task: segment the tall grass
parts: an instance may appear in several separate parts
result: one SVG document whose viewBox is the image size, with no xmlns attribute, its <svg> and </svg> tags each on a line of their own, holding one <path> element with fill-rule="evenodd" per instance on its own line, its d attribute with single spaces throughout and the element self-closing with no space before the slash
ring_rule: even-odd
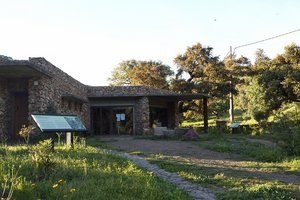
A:
<svg viewBox="0 0 300 200">
<path fill-rule="evenodd" d="M 18 181 L 14 182 L 12 199 L 88 199 L 86 200 L 102 199 L 191 199 L 188 195 L 169 184 L 156 177 L 151 173 L 140 169 L 131 162 L 125 159 L 102 152 L 92 147 L 88 146 L 85 148 L 81 146 L 76 146 L 73 150 L 66 146 L 56 146 L 50 157 L 51 163 L 45 174 L 38 170 L 36 163 L 32 157 L 32 152 L 33 147 L 25 145 L 17 145 L 15 146 L 5 146 L 5 153 L 0 153 L 0 169 L 8 168 L 6 166 L 21 166 L 17 175 Z M 9 174 L 2 170 L 0 176 L 0 184 L 5 182 L 5 177 Z M 2 185 L 0 192 L 4 190 Z"/>
</svg>

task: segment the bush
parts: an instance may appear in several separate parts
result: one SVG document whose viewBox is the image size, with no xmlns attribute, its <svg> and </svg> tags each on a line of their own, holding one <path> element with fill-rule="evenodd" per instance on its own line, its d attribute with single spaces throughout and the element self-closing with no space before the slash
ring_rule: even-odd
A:
<svg viewBox="0 0 300 200">
<path fill-rule="evenodd" d="M 39 175 L 38 179 L 43 178 L 44 178 L 48 175 L 47 174 L 53 165 L 54 164 L 52 160 L 53 158 L 53 144 L 52 139 L 48 139 L 40 142 L 36 145 L 32 147 L 31 154 L 31 158 L 35 165 L 37 172 L 36 176 L 37 175 Z"/>
<path fill-rule="evenodd" d="M 30 125 L 26 127 L 27 126 L 23 125 L 19 132 L 19 136 L 23 138 L 26 144 L 27 144 L 29 143 L 30 135 L 34 129 L 34 126 Z"/>
<path fill-rule="evenodd" d="M 266 112 L 264 111 L 258 110 L 253 112 L 253 117 L 260 125 L 265 121 L 267 120 L 268 116 Z"/>
<path fill-rule="evenodd" d="M 261 135 L 263 135 L 265 133 L 265 129 L 262 127 L 258 125 L 251 125 L 250 128 L 250 132 L 252 136 Z"/>
<path fill-rule="evenodd" d="M 300 155 L 300 118 L 299 114 L 295 113 L 297 114 L 292 114 L 288 115 L 284 114 L 278 117 L 277 115 L 277 122 L 272 126 L 271 130 L 275 135 L 276 139 L 278 143 L 282 148 L 286 150 L 289 155 Z"/>
</svg>

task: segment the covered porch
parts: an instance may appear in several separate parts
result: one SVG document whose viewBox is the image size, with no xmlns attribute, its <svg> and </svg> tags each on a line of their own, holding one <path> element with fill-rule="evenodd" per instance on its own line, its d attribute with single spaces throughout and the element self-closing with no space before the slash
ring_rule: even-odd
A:
<svg viewBox="0 0 300 200">
<path fill-rule="evenodd" d="M 116 95 L 98 96 L 89 96 L 90 106 L 90 122 L 91 132 L 96 135 L 111 135 L 115 134 L 124 135 L 138 135 L 145 134 L 146 131 L 157 126 L 165 127 L 168 129 L 173 129 L 179 126 L 178 105 L 178 101 L 201 100 L 202 102 L 203 112 L 198 114 L 203 115 L 204 125 L 203 129 L 206 133 L 208 129 L 208 110 L 207 103 L 209 96 L 204 94 L 179 94 L 173 93 L 171 94 L 134 94 L 115 96 Z"/>
</svg>

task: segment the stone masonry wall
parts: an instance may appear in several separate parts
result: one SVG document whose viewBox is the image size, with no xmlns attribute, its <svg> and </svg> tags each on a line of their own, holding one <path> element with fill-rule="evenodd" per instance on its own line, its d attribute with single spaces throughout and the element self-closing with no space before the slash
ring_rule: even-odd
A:
<svg viewBox="0 0 300 200">
<path fill-rule="evenodd" d="M 0 142 L 3 137 L 7 137 L 11 119 L 9 118 L 8 107 L 8 99 L 7 80 L 3 79 L 0 79 Z"/>
<path fill-rule="evenodd" d="M 13 123 L 15 111 L 15 99 L 14 94 L 17 93 L 25 93 L 26 95 L 27 89 L 27 80 L 25 79 L 2 79 L 4 78 L 0 79 L 0 135 L 5 135 L 8 139 L 15 138 L 14 129 L 16 128 Z"/>
<path fill-rule="evenodd" d="M 144 133 L 144 128 L 149 128 L 150 124 L 149 123 L 150 112 L 149 105 L 149 101 L 147 97 L 143 97 L 143 98 L 138 99 L 136 103 L 135 110 L 135 130 L 136 130 L 135 134 L 139 135 Z"/>
<path fill-rule="evenodd" d="M 21 66 L 23 65 L 30 66 L 45 75 L 37 75 L 26 81 L 26 90 L 28 90 L 28 114 L 37 113 L 45 113 L 50 110 L 55 111 L 60 114 L 76 114 L 81 118 L 87 128 L 90 129 L 90 112 L 89 97 L 119 97 L 131 95 L 135 98 L 135 133 L 138 134 L 143 134 L 145 128 L 149 128 L 149 120 L 150 116 L 149 105 L 149 99 L 142 96 L 153 95 L 171 95 L 176 93 L 166 90 L 157 89 L 145 86 L 102 86 L 94 87 L 85 85 L 76 80 L 43 58 L 29 58 L 29 60 L 16 60 L 6 57 L 0 57 L 0 62 L 17 66 Z M 6 134 L 7 130 L 11 129 L 13 118 L 8 110 L 12 110 L 13 105 L 9 89 L 10 87 L 8 79 L 0 79 L 0 135 L 2 134 Z M 173 103 L 170 107 L 170 113 L 168 114 L 170 117 L 175 113 L 176 116 L 170 120 L 170 126 L 173 127 L 178 125 L 177 107 Z M 29 121 L 33 120 L 29 116 Z M 2 108 L 1 104 L 6 105 Z"/>
<path fill-rule="evenodd" d="M 29 113 L 45 113 L 48 109 L 54 110 L 58 113 L 63 114 L 75 114 L 79 116 L 84 123 L 87 128 L 89 129 L 90 122 L 89 107 L 87 96 L 87 86 L 81 83 L 70 76 L 58 68 L 53 65 L 44 58 L 29 58 L 29 62 L 43 71 L 47 72 L 51 77 L 50 79 L 48 76 L 36 77 L 29 79 L 29 95 L 28 99 L 29 105 Z M 74 100 L 66 99 L 61 98 L 65 95 L 72 95 L 78 97 L 78 100 Z M 39 84 L 34 84 L 37 80 Z M 85 102 L 79 100 L 80 99 L 84 100 Z"/>
<path fill-rule="evenodd" d="M 173 128 L 178 127 L 179 123 L 178 104 L 177 106 L 178 102 L 168 102 L 168 128 L 170 128 L 175 129 Z"/>
</svg>

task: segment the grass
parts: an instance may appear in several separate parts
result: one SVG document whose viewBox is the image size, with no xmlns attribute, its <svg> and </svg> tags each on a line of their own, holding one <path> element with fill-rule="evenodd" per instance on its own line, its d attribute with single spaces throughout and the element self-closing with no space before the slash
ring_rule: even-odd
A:
<svg viewBox="0 0 300 200">
<path fill-rule="evenodd" d="M 157 164 L 162 168 L 168 171 L 177 173 L 181 176 L 193 182 L 198 183 L 216 192 L 217 196 L 217 199 L 268 199 L 300 199 L 300 189 L 298 185 L 291 184 L 287 184 L 277 181 L 273 181 L 267 180 L 262 177 L 251 177 L 248 173 L 241 171 L 228 168 L 229 169 L 220 168 L 216 167 L 202 166 L 197 166 L 197 164 L 185 163 L 179 162 L 172 159 L 158 156 L 153 156 L 155 157 L 148 158 L 151 162 Z"/>
<path fill-rule="evenodd" d="M 204 135 L 200 137 L 200 142 L 197 144 L 205 148 L 218 152 L 222 152 L 239 154 L 259 161 L 270 162 L 274 162 L 283 160 L 286 156 L 286 154 L 283 150 L 278 147 L 274 146 L 270 146 L 263 144 L 255 142 L 250 142 L 252 141 L 247 139 L 247 136 L 243 135 L 221 134 L 207 134 L 209 135 Z"/>
<path fill-rule="evenodd" d="M 235 121 L 241 123 L 241 125 L 256 125 L 258 124 L 257 121 L 256 121 L 250 117 L 248 117 L 244 116 L 243 111 L 240 109 L 235 109 Z M 184 120 L 181 124 L 182 127 L 203 127 L 204 125 L 204 124 L 203 120 L 197 121 L 191 120 Z M 209 115 L 208 118 L 208 126 L 211 127 L 216 126 L 216 120 L 217 120 L 216 116 L 212 115 Z M 229 118 L 229 113 L 226 113 L 218 118 L 219 120 L 223 120 L 228 122 L 227 124 L 229 127 L 230 123 Z M 292 104 L 291 104 L 289 108 L 284 111 L 286 112 L 290 112 L 295 110 L 296 108 L 296 106 Z M 274 115 L 271 115 L 268 120 L 268 122 L 270 122 L 274 121 Z"/>
<path fill-rule="evenodd" d="M 237 109 L 235 111 L 235 121 L 241 122 L 241 125 L 252 125 L 257 124 L 257 122 L 249 117 L 243 117 L 243 113 L 241 110 Z M 204 124 L 203 120 L 197 121 L 192 121 L 186 120 L 182 122 L 181 126 L 184 127 L 203 127 L 204 125 Z M 208 126 L 211 127 L 215 126 L 216 124 L 216 116 L 210 115 L 208 121 Z M 219 118 L 219 120 L 223 120 L 228 121 L 228 125 L 229 123 L 229 114 L 225 113 L 227 114 L 225 114 Z"/>
<path fill-rule="evenodd" d="M 155 155 L 148 157 L 149 161 L 158 165 L 162 168 L 168 171 L 177 173 L 181 176 L 193 182 L 198 183 L 216 192 L 218 199 L 300 199 L 300 189 L 299 185 L 289 184 L 274 180 L 270 180 L 271 174 L 262 172 L 277 172 L 282 175 L 286 175 L 291 174 L 300 175 L 300 157 L 287 157 L 283 150 L 275 146 L 266 145 L 261 143 L 256 140 L 252 141 L 248 139 L 265 139 L 261 142 L 265 142 L 266 138 L 242 135 L 224 134 L 220 135 L 210 134 L 200 136 L 200 141 L 193 141 L 193 143 L 210 150 L 218 152 L 234 153 L 240 156 L 240 160 L 235 168 L 230 166 L 218 166 L 201 161 L 197 164 L 197 160 L 192 161 L 183 157 L 173 156 Z"/>
<path fill-rule="evenodd" d="M 32 147 L 24 145 L 16 145 L 12 146 L 0 146 L 0 183 L 5 183 L 5 180 L 10 180 L 12 172 L 16 175 L 16 179 L 11 183 L 14 184 L 12 199 L 94 199 L 175 199 L 191 199 L 187 194 L 177 189 L 170 184 L 158 178 L 151 173 L 141 169 L 134 165 L 131 161 L 99 151 L 95 148 L 90 146 L 84 147 L 78 146 L 74 149 L 64 146 L 56 146 L 55 151 L 51 153 L 49 162 L 46 168 L 41 168 L 32 160 L 31 151 Z M 0 196 L 4 189 L 3 184 L 0 190 Z M 9 194 L 6 191 L 3 197 Z M 17 174 L 15 170 L 19 170 Z"/>
<path fill-rule="evenodd" d="M 282 172 L 289 173 L 293 174 L 300 175 L 300 158 L 298 157 L 294 157 L 296 158 L 288 158 L 284 160 L 281 162 L 259 162 L 251 161 L 245 162 L 244 161 L 243 166 L 251 168 L 254 168 L 260 171 L 273 172 Z"/>
</svg>

